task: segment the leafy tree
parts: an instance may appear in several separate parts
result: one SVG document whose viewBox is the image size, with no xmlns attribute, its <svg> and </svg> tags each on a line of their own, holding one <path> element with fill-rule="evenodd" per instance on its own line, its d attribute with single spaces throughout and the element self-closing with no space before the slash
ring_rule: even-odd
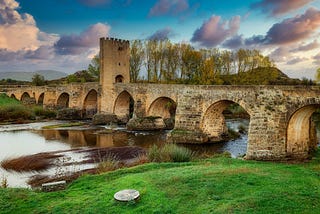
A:
<svg viewBox="0 0 320 214">
<path fill-rule="evenodd" d="M 100 76 L 100 59 L 98 55 L 95 55 L 92 59 L 90 65 L 89 63 L 88 69 L 87 69 L 90 75 L 94 78 L 98 80 Z"/>
<path fill-rule="evenodd" d="M 320 68 L 318 68 L 316 72 L 316 81 L 319 85 L 320 81 Z"/>
<path fill-rule="evenodd" d="M 131 51 L 130 58 L 130 78 L 131 82 L 137 82 L 142 64 L 143 62 L 145 53 L 143 47 L 143 43 L 139 40 L 134 40 L 131 44 L 130 53 Z"/>
<path fill-rule="evenodd" d="M 32 85 L 39 86 L 41 86 L 45 85 L 45 81 L 44 76 L 43 76 L 39 74 L 34 74 L 32 78 Z"/>
</svg>

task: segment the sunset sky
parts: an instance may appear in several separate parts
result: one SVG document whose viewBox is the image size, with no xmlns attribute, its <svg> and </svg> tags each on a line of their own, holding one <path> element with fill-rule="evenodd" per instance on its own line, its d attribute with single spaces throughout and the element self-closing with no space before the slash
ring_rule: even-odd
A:
<svg viewBox="0 0 320 214">
<path fill-rule="evenodd" d="M 216 0 L 116 0 L 0 0 L 0 72 L 9 71 L 57 70 L 72 73 L 79 70 L 86 69 L 91 59 L 99 50 L 98 44 L 99 38 L 109 36 L 129 40 L 155 38 L 168 38 L 172 41 L 189 43 L 197 48 L 216 48 L 235 50 L 241 48 L 261 50 L 265 55 L 269 55 L 280 69 L 291 77 L 300 77 L 314 78 L 315 70 L 320 67 L 320 0 L 228 0 L 224 1 Z"/>
</svg>

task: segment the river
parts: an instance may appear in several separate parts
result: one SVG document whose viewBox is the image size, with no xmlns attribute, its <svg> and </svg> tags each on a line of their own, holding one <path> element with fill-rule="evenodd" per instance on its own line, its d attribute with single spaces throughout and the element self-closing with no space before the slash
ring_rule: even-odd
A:
<svg viewBox="0 0 320 214">
<path fill-rule="evenodd" d="M 49 122 L 34 123 L 18 125 L 4 125 L 0 126 L 0 161 L 7 159 L 44 152 L 61 151 L 63 158 L 56 161 L 80 160 L 84 158 L 83 154 L 74 152 L 62 152 L 64 151 L 77 148 L 116 147 L 135 146 L 148 148 L 154 144 L 160 145 L 165 143 L 168 131 L 146 132 L 138 132 L 128 131 L 123 127 L 97 126 L 94 127 L 90 126 L 53 129 L 42 129 L 43 126 L 62 123 L 62 121 L 53 121 Z M 189 145 L 191 144 L 181 145 L 191 149 L 199 153 L 213 154 L 214 153 L 221 153 L 226 151 L 230 153 L 232 157 L 242 156 L 246 153 L 247 145 L 247 134 L 241 134 L 240 138 L 223 143 L 208 144 L 202 145 Z M 0 167 L 0 180 L 6 179 L 10 187 L 29 187 L 26 182 L 31 176 L 44 174 L 54 175 L 62 168 L 50 168 L 48 171 L 20 173 L 12 171 L 8 171 Z M 227 120 L 227 126 L 236 131 L 240 125 L 248 127 L 248 120 Z M 76 166 L 72 165 L 62 170 L 69 171 L 76 171 L 95 167 L 96 164 L 82 164 Z"/>
</svg>

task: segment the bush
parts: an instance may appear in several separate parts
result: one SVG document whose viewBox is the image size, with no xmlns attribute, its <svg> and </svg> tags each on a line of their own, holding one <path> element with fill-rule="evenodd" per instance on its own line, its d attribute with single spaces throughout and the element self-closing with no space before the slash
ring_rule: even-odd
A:
<svg viewBox="0 0 320 214">
<path fill-rule="evenodd" d="M 120 166 L 120 162 L 117 157 L 116 155 L 108 154 L 100 160 L 97 166 L 97 169 L 99 173 L 101 173 L 114 170 L 119 168 Z"/>
<path fill-rule="evenodd" d="M 186 162 L 191 161 L 194 156 L 194 152 L 184 147 L 179 146 L 175 144 L 165 144 L 165 146 L 161 148 L 155 145 L 154 145 L 149 149 L 148 153 L 148 157 L 149 161 L 154 162 Z"/>
<path fill-rule="evenodd" d="M 40 106 L 37 106 L 33 108 L 33 111 L 35 115 L 36 116 L 44 118 L 55 118 L 56 116 L 56 112 L 51 110 L 46 109 L 42 109 L 44 108 Z"/>
<path fill-rule="evenodd" d="M 15 104 L 13 105 L 5 105 L 0 107 L 0 119 L 3 120 L 12 120 L 21 119 L 25 120 L 29 119 L 33 119 L 33 115 L 31 109 L 29 109 L 23 106 L 24 105 Z"/>
</svg>

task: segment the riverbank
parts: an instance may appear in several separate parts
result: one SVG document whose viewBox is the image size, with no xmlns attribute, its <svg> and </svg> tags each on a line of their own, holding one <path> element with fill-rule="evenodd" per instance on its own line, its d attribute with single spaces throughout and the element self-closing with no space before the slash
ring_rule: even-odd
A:
<svg viewBox="0 0 320 214">
<path fill-rule="evenodd" d="M 48 193 L 36 192 L 26 189 L 0 189 L 0 209 L 2 213 L 281 213 L 320 213 L 320 153 L 318 152 L 313 160 L 307 163 L 297 164 L 292 164 L 265 162 L 247 161 L 220 156 L 213 158 L 186 163 L 150 163 L 130 168 L 126 168 L 99 175 L 85 175 L 70 184 L 66 190 Z M 140 201 L 126 203 L 118 203 L 112 197 L 117 191 L 128 188 L 137 189 L 141 195 Z"/>
</svg>

